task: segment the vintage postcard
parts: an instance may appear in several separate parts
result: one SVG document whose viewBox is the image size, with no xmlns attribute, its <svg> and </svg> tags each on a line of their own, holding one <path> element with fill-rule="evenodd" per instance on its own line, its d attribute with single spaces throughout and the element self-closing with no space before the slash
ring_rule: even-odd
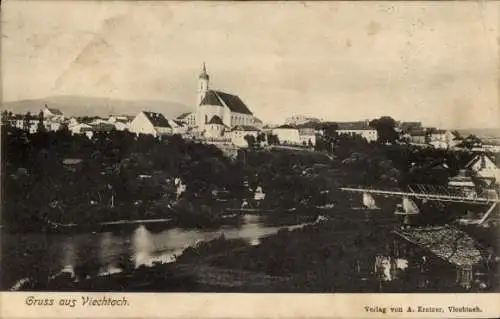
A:
<svg viewBox="0 0 500 319">
<path fill-rule="evenodd" d="M 1 11 L 1 99 L 1 243 L 0 318 L 153 318 L 330 318 L 334 317 L 377 318 L 483 318 L 500 317 L 500 115 L 499 92 L 500 1 L 461 2 L 261 2 L 3 1 Z"/>
</svg>

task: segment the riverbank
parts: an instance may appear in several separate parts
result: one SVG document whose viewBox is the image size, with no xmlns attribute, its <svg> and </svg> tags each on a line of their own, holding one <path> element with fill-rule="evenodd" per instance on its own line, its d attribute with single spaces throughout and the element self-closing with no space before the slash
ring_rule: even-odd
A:
<svg viewBox="0 0 500 319">
<path fill-rule="evenodd" d="M 172 262 L 167 264 L 154 262 L 148 266 L 137 266 L 120 264 L 120 272 L 108 272 L 98 276 L 86 277 L 84 273 L 90 273 L 89 269 L 83 272 L 77 269 L 61 272 L 55 279 L 45 283 L 41 282 L 25 284 L 22 290 L 62 290 L 85 291 L 204 291 L 237 292 L 321 291 L 325 287 L 319 287 L 320 278 L 313 281 L 310 277 L 311 271 L 304 262 L 318 253 L 323 254 L 324 246 L 329 242 L 325 240 L 336 226 L 342 228 L 347 225 L 338 218 L 333 222 L 322 218 L 311 224 L 289 226 L 279 230 L 262 231 L 260 239 L 244 238 L 246 230 L 242 228 L 237 234 L 219 237 L 206 241 L 197 242 L 193 245 L 182 250 Z M 303 254 L 308 250 L 311 255 L 291 256 L 287 241 L 295 247 L 296 253 Z M 310 240 L 299 244 L 298 240 L 310 237 Z M 312 285 L 308 289 L 303 280 L 307 280 Z M 146 238 L 144 234 L 138 233 L 137 239 Z M 297 263 L 292 269 L 290 262 Z M 314 240 L 322 240 L 314 244 Z M 288 263 L 282 262 L 289 259 Z"/>
<path fill-rule="evenodd" d="M 110 275 L 133 276 L 135 270 L 143 267 L 152 268 L 159 264 L 173 262 L 182 255 L 180 262 L 185 262 L 191 251 L 193 259 L 199 257 L 202 243 L 213 241 L 221 236 L 225 239 L 220 246 L 221 250 L 231 250 L 234 246 L 226 247 L 226 240 L 242 245 L 254 245 L 260 242 L 260 238 L 272 235 L 282 228 L 292 229 L 314 221 L 311 216 L 292 216 L 282 215 L 281 221 L 276 215 L 271 216 L 251 215 L 238 215 L 239 224 L 228 224 L 215 229 L 187 229 L 170 226 L 164 223 L 149 223 L 141 225 L 124 224 L 107 226 L 106 230 L 91 231 L 40 233 L 14 233 L 0 232 L 2 239 L 2 275 L 2 289 L 8 289 L 19 283 L 18 289 L 28 289 L 47 290 L 48 284 L 59 286 L 57 278 L 69 276 L 81 282 L 86 280 L 91 282 Z M 213 244 L 207 251 L 213 255 Z M 9 265 L 23 265 L 10 269 Z M 197 247 L 194 251 L 191 247 Z"/>
<path fill-rule="evenodd" d="M 377 257 L 391 255 L 393 238 L 391 232 L 398 224 L 391 212 L 375 212 L 351 211 L 350 214 L 335 212 L 326 217 L 318 218 L 315 223 L 296 225 L 270 231 L 261 231 L 258 240 L 246 237 L 247 230 L 241 229 L 227 235 L 212 235 L 204 240 L 195 240 L 191 245 L 176 252 L 171 259 L 147 257 L 153 262 L 133 265 L 131 261 L 143 255 L 148 255 L 147 250 L 121 264 L 116 264 L 119 268 L 111 268 L 97 276 L 85 276 L 90 270 L 66 269 L 46 283 L 38 282 L 25 283 L 21 290 L 94 291 L 193 292 L 298 292 L 302 293 L 313 292 L 319 293 L 332 292 L 435 292 L 445 290 L 451 292 L 466 292 L 459 287 L 442 287 L 437 283 L 428 287 L 420 287 L 417 280 L 419 273 L 400 275 L 390 281 L 382 281 L 374 266 Z M 149 235 L 143 231 L 136 232 L 135 246 L 144 244 Z"/>
</svg>

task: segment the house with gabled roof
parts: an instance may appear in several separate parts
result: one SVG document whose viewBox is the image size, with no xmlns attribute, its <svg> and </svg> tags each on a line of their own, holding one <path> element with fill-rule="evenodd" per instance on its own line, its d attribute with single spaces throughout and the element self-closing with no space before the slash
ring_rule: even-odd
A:
<svg viewBox="0 0 500 319">
<path fill-rule="evenodd" d="M 186 134 L 188 131 L 188 125 L 182 121 L 178 120 L 168 120 L 169 125 L 172 127 L 172 134 Z"/>
<path fill-rule="evenodd" d="M 403 135 L 407 138 L 410 143 L 415 144 L 425 144 L 428 142 L 429 138 L 427 131 L 423 128 L 413 128 L 409 130 Z"/>
<path fill-rule="evenodd" d="M 180 115 L 176 118 L 176 120 L 182 122 L 188 126 L 190 128 L 195 127 L 196 125 L 196 112 L 187 112 Z"/>
<path fill-rule="evenodd" d="M 337 128 L 337 133 L 340 135 L 349 135 L 351 136 L 358 135 L 365 139 L 369 142 L 377 141 L 378 137 L 378 133 L 377 130 L 369 125 L 369 121 L 358 121 L 354 122 L 340 122 L 336 123 L 338 127 Z"/>
<path fill-rule="evenodd" d="M 129 126 L 129 130 L 134 133 L 139 134 L 145 134 L 152 135 L 156 137 L 164 135 L 169 135 L 173 133 L 172 128 L 168 121 L 163 114 L 154 112 L 146 111 L 142 111 L 133 119 Z"/>
<path fill-rule="evenodd" d="M 457 135 L 453 132 L 448 130 L 431 128 L 428 130 L 429 140 L 429 144 L 437 148 L 444 148 L 444 149 L 452 147 L 456 145 L 460 142 Z"/>
<path fill-rule="evenodd" d="M 500 183 L 500 170 L 493 159 L 487 155 L 483 153 L 476 156 L 467 163 L 466 168 L 467 169 L 474 171 L 477 177 L 489 180 L 493 182 Z"/>
<path fill-rule="evenodd" d="M 406 258 L 409 264 L 409 268 L 419 269 L 420 274 L 414 274 L 428 279 L 421 283 L 430 286 L 438 281 L 440 285 L 452 287 L 456 285 L 461 286 L 466 289 L 470 289 L 475 282 L 484 280 L 478 276 L 484 271 L 485 255 L 485 249 L 476 240 L 460 229 L 447 225 L 442 226 L 423 227 L 394 230 L 392 233 L 396 236 L 395 246 L 393 250 L 396 258 Z"/>
</svg>

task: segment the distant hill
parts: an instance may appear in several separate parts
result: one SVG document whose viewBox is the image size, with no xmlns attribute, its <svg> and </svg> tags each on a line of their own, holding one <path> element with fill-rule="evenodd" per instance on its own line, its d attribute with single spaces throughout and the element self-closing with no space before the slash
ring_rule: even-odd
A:
<svg viewBox="0 0 500 319">
<path fill-rule="evenodd" d="M 108 116 L 112 114 L 117 115 L 134 115 L 143 110 L 147 110 L 161 113 L 168 118 L 174 118 L 185 112 L 192 111 L 192 108 L 177 102 L 151 100 L 128 100 L 101 98 L 78 96 L 54 96 L 41 99 L 22 100 L 2 103 L 2 109 L 22 114 L 27 112 L 38 113 L 46 103 L 48 107 L 60 109 L 65 115 L 72 116 Z"/>
</svg>

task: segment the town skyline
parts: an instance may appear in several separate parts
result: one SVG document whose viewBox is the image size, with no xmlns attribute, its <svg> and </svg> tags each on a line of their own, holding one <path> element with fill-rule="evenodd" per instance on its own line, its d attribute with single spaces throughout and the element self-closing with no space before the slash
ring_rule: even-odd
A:
<svg viewBox="0 0 500 319">
<path fill-rule="evenodd" d="M 394 4 L 355 6 L 347 3 L 331 4 L 288 4 L 281 6 L 273 20 L 264 8 L 265 4 L 236 5 L 224 3 L 214 4 L 142 6 L 130 4 L 75 4 L 88 15 L 68 15 L 66 2 L 54 5 L 34 4 L 38 10 L 24 10 L 27 4 L 7 2 L 4 11 L 9 13 L 4 22 L 3 39 L 4 55 L 11 58 L 1 64 L 4 70 L 3 101 L 44 98 L 48 96 L 73 95 L 128 100 L 145 99 L 177 102 L 195 109 L 197 79 L 202 63 L 206 61 L 212 87 L 236 93 L 251 107 L 257 117 L 268 123 L 281 123 L 289 116 L 302 115 L 337 121 L 348 121 L 370 119 L 386 115 L 402 121 L 420 121 L 429 125 L 448 128 L 499 128 L 497 74 L 498 12 L 492 3 L 431 6 L 424 8 Z M 370 19 L 349 21 L 349 16 L 358 13 Z M 261 15 L 253 21 L 243 18 L 249 14 Z M 306 24 L 314 17 L 326 23 Z M 280 27 L 292 21 L 296 22 L 288 28 Z M 469 41 L 462 41 L 467 33 Z M 202 16 L 197 12 L 210 12 Z"/>
</svg>

